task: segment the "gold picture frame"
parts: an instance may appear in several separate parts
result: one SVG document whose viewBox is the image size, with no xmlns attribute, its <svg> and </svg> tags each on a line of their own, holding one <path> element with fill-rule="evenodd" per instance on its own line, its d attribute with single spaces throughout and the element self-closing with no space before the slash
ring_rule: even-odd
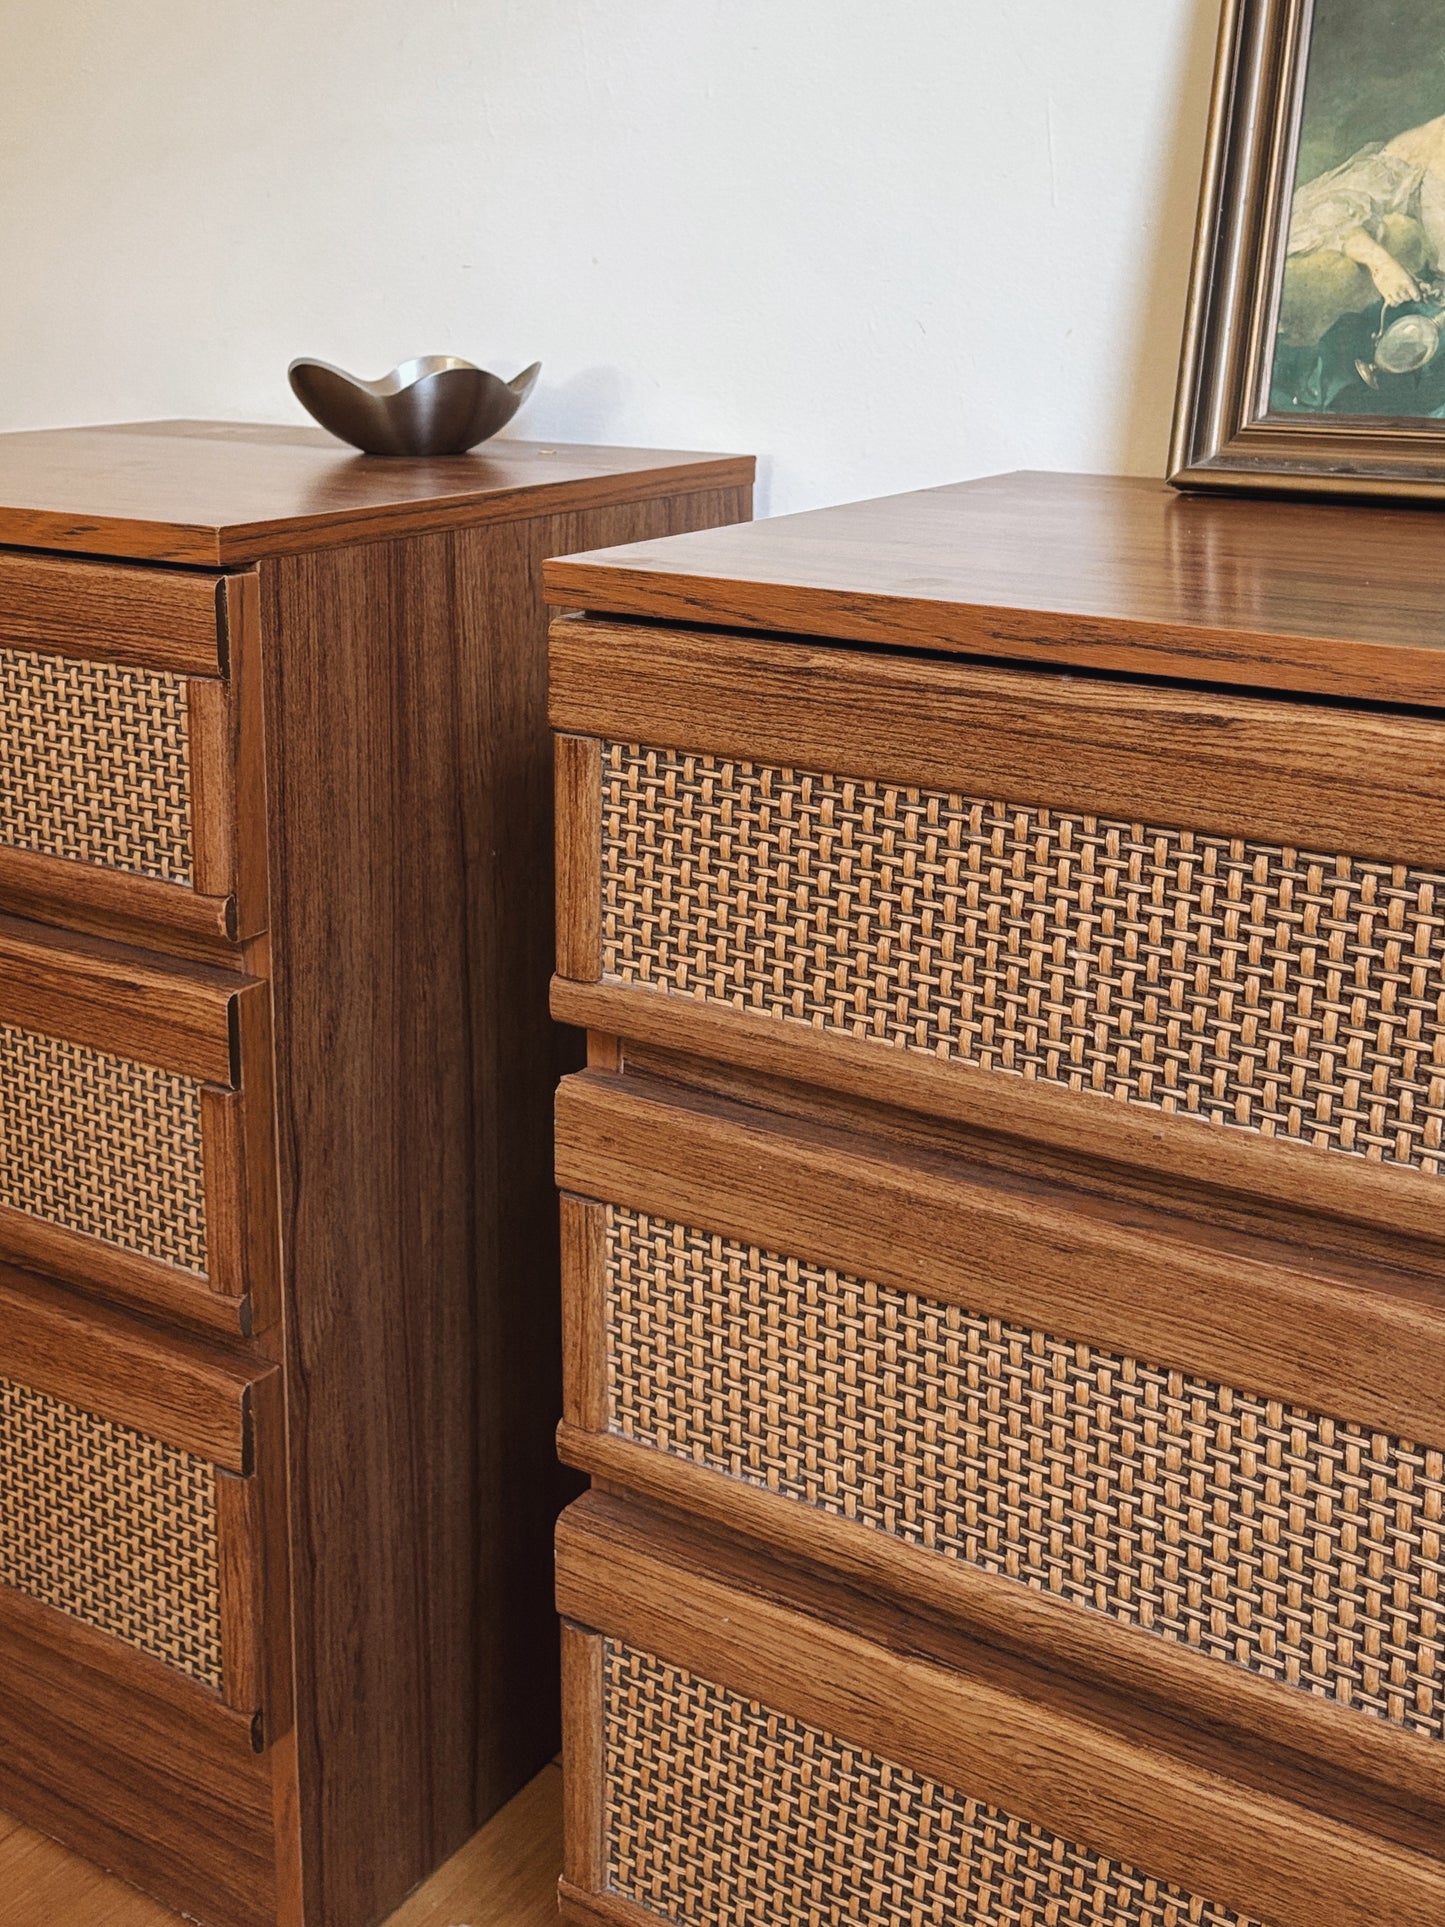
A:
<svg viewBox="0 0 1445 1927">
<path fill-rule="evenodd" d="M 1445 500 L 1445 420 L 1381 412 L 1282 414 L 1271 401 L 1301 133 L 1317 8 L 1329 0 L 1224 0 L 1218 56 L 1168 477 L 1178 489 L 1305 493 Z"/>
</svg>

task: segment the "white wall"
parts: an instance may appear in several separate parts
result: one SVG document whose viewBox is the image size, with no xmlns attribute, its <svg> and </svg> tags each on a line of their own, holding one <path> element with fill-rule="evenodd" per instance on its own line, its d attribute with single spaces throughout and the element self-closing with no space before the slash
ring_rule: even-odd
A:
<svg viewBox="0 0 1445 1927">
<path fill-rule="evenodd" d="M 1164 461 L 1218 0 L 0 0 L 0 429 L 181 414 L 284 420 L 298 414 L 283 380 L 289 358 L 310 352 L 374 375 L 415 352 L 465 353 L 506 375 L 541 356 L 544 382 L 514 432 L 549 438 L 763 452 L 763 507 L 773 512 L 1018 466 L 1159 472 Z"/>
</svg>

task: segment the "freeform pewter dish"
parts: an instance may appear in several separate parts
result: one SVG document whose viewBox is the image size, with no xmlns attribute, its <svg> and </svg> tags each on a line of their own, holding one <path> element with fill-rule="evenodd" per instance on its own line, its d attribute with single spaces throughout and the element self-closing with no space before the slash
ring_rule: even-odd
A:
<svg viewBox="0 0 1445 1927">
<path fill-rule="evenodd" d="M 331 433 L 368 454 L 384 456 L 443 456 L 463 453 L 496 434 L 513 418 L 535 385 L 542 364 L 536 362 L 509 382 L 465 360 L 448 356 L 428 356 L 405 362 L 377 381 L 366 381 L 330 364 L 309 358 L 293 360 L 287 372 L 292 390 L 314 419 Z"/>
</svg>

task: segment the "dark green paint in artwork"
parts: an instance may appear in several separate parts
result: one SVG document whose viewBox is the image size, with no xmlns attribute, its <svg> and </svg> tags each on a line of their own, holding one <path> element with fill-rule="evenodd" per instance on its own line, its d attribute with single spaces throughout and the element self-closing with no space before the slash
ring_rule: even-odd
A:
<svg viewBox="0 0 1445 1927">
<path fill-rule="evenodd" d="M 1445 113 L 1445 0 L 1317 0 L 1314 15 L 1296 181 L 1309 181 L 1347 159 L 1370 142 L 1381 142 Z"/>
</svg>

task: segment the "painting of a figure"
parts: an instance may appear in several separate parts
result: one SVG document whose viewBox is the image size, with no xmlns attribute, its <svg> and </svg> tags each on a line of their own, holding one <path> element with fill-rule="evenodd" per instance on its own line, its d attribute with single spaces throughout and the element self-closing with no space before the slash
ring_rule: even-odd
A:
<svg viewBox="0 0 1445 1927">
<path fill-rule="evenodd" d="M 1280 291 L 1268 407 L 1275 416 L 1368 416 L 1420 421 L 1445 420 L 1445 0 L 1317 0 L 1311 12 L 1301 116 Z"/>
</svg>

